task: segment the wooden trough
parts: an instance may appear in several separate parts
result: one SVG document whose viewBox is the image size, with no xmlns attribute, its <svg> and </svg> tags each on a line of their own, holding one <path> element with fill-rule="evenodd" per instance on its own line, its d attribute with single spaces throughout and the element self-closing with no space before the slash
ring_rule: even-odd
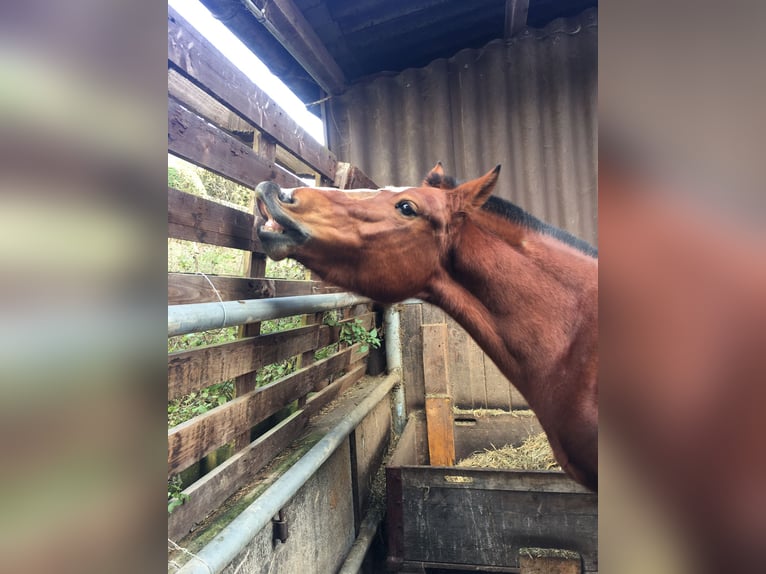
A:
<svg viewBox="0 0 766 574">
<path fill-rule="evenodd" d="M 425 417 L 420 412 L 410 418 L 386 470 L 387 484 L 387 522 L 388 548 L 387 566 L 390 571 L 407 571 L 428 572 L 428 568 L 491 572 L 597 572 L 597 497 L 558 471 L 517 471 L 429 465 L 428 442 Z M 457 416 L 454 425 L 456 459 L 464 458 L 479 450 L 508 443 L 517 444 L 541 429 L 535 417 L 522 417 L 509 413 L 484 416 L 478 410 L 475 416 Z M 552 570 L 526 569 L 519 551 L 528 547 L 574 551 L 581 557 L 576 569 Z"/>
</svg>

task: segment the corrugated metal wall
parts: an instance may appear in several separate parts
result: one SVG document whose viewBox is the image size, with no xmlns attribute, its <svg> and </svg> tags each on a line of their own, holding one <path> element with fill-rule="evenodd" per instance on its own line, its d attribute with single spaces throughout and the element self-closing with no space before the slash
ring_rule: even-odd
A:
<svg viewBox="0 0 766 574">
<path fill-rule="evenodd" d="M 536 216 L 597 244 L 597 13 L 594 8 L 573 19 L 555 21 L 542 30 L 526 30 L 509 41 L 496 40 L 479 50 L 463 50 L 450 59 L 439 59 L 425 67 L 377 77 L 352 86 L 346 93 L 328 102 L 329 145 L 339 157 L 361 167 L 378 184 L 410 185 L 419 183 L 426 172 L 440 159 L 447 171 L 460 179 L 469 179 L 485 173 L 499 163 L 503 165 L 497 195 L 513 201 Z"/>
</svg>

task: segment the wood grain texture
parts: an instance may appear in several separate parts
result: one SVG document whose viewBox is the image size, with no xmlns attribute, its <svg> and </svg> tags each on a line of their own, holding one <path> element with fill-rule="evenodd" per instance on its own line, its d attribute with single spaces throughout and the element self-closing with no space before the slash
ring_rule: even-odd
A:
<svg viewBox="0 0 766 574">
<path fill-rule="evenodd" d="M 168 98 L 168 151 L 190 162 L 205 168 L 245 186 L 252 187 L 265 180 L 272 180 L 284 187 L 294 187 L 304 184 L 298 178 L 257 154 L 249 144 L 243 142 L 211 123 L 173 99 Z"/>
<path fill-rule="evenodd" d="M 455 435 L 456 457 L 458 461 L 468 457 L 477 452 L 482 452 L 487 449 L 496 448 L 501 448 L 507 445 L 519 446 L 522 442 L 531 436 L 543 432 L 538 420 L 535 416 L 520 416 L 513 413 L 503 413 L 474 411 L 474 415 L 464 414 L 455 415 Z"/>
<path fill-rule="evenodd" d="M 218 466 L 184 491 L 188 498 L 183 505 L 176 508 L 168 518 L 168 537 L 176 542 L 187 534 L 210 513 L 217 509 L 227 499 L 293 441 L 298 437 L 305 427 L 310 416 L 304 411 L 299 411 L 284 420 Z"/>
<path fill-rule="evenodd" d="M 168 187 L 168 237 L 250 251 L 262 252 L 259 241 L 253 231 L 254 219 L 253 215 L 212 201 L 207 199 Z"/>
<path fill-rule="evenodd" d="M 265 365 L 275 363 L 310 350 L 324 347 L 337 341 L 338 329 L 332 329 L 325 325 L 312 325 L 285 331 L 240 339 L 232 342 L 219 344 L 191 350 L 168 354 L 168 401 L 214 384 L 255 371 Z M 375 317 L 371 312 L 358 317 L 366 328 L 370 329 Z"/>
<path fill-rule="evenodd" d="M 168 401 L 226 380 L 255 371 L 267 364 L 278 362 L 317 346 L 321 339 L 318 326 L 311 326 L 282 332 L 242 339 L 232 342 L 169 354 L 168 359 Z M 328 341 L 331 334 L 329 328 L 325 328 L 325 336 Z"/>
<path fill-rule="evenodd" d="M 271 279 L 210 275 L 204 276 L 200 274 L 180 273 L 168 273 L 168 305 L 186 304 L 218 301 L 218 294 L 225 301 L 258 299 L 285 295 L 280 290 L 278 281 Z M 312 294 L 312 285 L 307 285 L 303 294 Z"/>
<path fill-rule="evenodd" d="M 274 28 L 272 32 L 278 40 L 308 72 L 327 93 L 335 95 L 342 93 L 346 88 L 346 80 L 343 72 L 298 6 L 291 0 L 271 0 L 264 5 L 264 15 Z"/>
<path fill-rule="evenodd" d="M 299 370 L 275 382 L 245 394 L 173 428 L 168 431 L 168 476 L 178 473 L 211 452 L 275 413 L 286 405 L 311 391 L 321 381 L 345 369 L 351 364 L 357 362 L 365 357 L 366 353 L 359 353 L 359 345 L 355 345 L 328 358 L 317 362 L 310 366 Z"/>
<path fill-rule="evenodd" d="M 168 537 L 177 541 L 187 534 L 210 513 L 214 511 L 228 498 L 235 493 L 302 433 L 310 418 L 362 378 L 365 369 L 364 364 L 354 363 L 347 374 L 337 379 L 321 393 L 316 394 L 306 407 L 296 412 L 245 447 L 184 491 L 189 497 L 182 506 L 176 508 L 168 518 Z"/>
<path fill-rule="evenodd" d="M 225 57 L 206 39 L 193 28 L 174 9 L 168 8 L 168 65 L 225 104 L 252 125 L 269 134 L 280 144 L 330 180 L 334 179 L 337 160 L 332 152 L 320 144 L 285 113 L 283 109 Z"/>
<path fill-rule="evenodd" d="M 443 324 L 422 324 L 423 342 L 423 367 L 425 378 L 425 409 L 427 425 L 429 453 L 430 464 L 449 466 L 453 465 L 455 461 L 455 450 L 452 407 L 452 400 L 448 393 L 447 340 L 447 325 Z"/>
<path fill-rule="evenodd" d="M 380 187 L 373 181 L 359 168 L 349 163 L 343 162 L 338 162 L 335 176 L 334 185 L 340 189 L 377 189 Z"/>
<path fill-rule="evenodd" d="M 405 384 L 405 392 L 406 414 L 410 414 L 424 409 L 425 402 L 425 379 L 423 369 L 423 345 L 421 328 L 422 322 L 421 305 L 404 305 L 401 310 L 400 317 L 400 332 L 402 347 L 402 362 L 403 380 Z"/>
<path fill-rule="evenodd" d="M 452 568 L 490 572 L 519 572 L 519 547 L 557 548 L 578 552 L 583 558 L 584 572 L 598 572 L 597 533 L 598 497 L 559 472 L 503 470 L 428 466 L 424 464 L 427 453 L 425 421 L 422 412 L 411 416 L 387 467 L 387 520 L 389 565 L 406 568 Z M 518 425 L 509 433 L 518 435 L 530 420 L 509 414 L 481 419 L 481 425 L 495 425 L 494 433 L 502 434 L 509 424 Z M 465 433 L 487 434 L 488 428 L 461 428 L 455 439 L 465 440 Z"/>
</svg>

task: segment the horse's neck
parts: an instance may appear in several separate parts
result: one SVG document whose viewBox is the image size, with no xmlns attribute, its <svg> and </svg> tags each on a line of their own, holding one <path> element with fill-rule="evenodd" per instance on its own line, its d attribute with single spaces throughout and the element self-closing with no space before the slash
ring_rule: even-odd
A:
<svg viewBox="0 0 766 574">
<path fill-rule="evenodd" d="M 556 240 L 536 235 L 525 236 L 526 247 L 521 248 L 494 234 L 483 233 L 478 227 L 462 231 L 464 236 L 453 252 L 453 265 L 432 286 L 431 301 L 444 309 L 460 323 L 531 403 L 536 396 L 547 391 L 539 388 L 539 381 L 552 380 L 578 337 L 593 337 L 586 345 L 595 344 L 597 263 L 563 245 L 558 245 Z M 519 238 L 519 234 L 513 234 L 513 242 Z M 478 258 L 479 253 L 492 255 Z M 481 251 L 474 247 L 483 244 Z"/>
</svg>

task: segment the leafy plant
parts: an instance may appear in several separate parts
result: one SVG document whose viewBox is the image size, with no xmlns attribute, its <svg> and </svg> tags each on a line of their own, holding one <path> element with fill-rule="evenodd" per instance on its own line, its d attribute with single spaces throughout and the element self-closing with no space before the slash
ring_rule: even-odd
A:
<svg viewBox="0 0 766 574">
<path fill-rule="evenodd" d="M 205 413 L 212 409 L 225 403 L 233 398 L 234 388 L 233 380 L 230 380 L 212 385 L 174 400 L 168 402 L 168 428 L 171 428 L 196 416 Z"/>
<path fill-rule="evenodd" d="M 257 386 L 264 386 L 289 374 L 295 371 L 297 363 L 296 357 L 292 357 L 281 362 L 267 365 L 260 369 L 256 374 L 256 382 Z"/>
<path fill-rule="evenodd" d="M 174 509 L 183 504 L 189 498 L 188 495 L 182 492 L 183 489 L 181 477 L 177 475 L 168 480 L 168 514 L 172 513 Z"/>
<path fill-rule="evenodd" d="M 356 343 L 363 343 L 359 352 L 366 352 L 370 347 L 379 348 L 382 342 L 378 330 L 374 327 L 368 331 L 359 319 L 356 319 L 352 322 L 344 323 L 341 328 L 339 339 L 341 343 L 352 345 Z"/>
<path fill-rule="evenodd" d="M 285 317 L 272 320 L 264 321 L 261 323 L 260 334 L 269 334 L 275 332 L 283 331 L 299 327 L 303 324 L 301 315 L 297 315 L 290 317 Z"/>
<path fill-rule="evenodd" d="M 322 323 L 329 326 L 333 327 L 338 325 L 341 318 L 340 310 L 330 310 L 332 311 L 327 311 L 323 313 Z"/>
<path fill-rule="evenodd" d="M 320 360 L 325 359 L 338 351 L 339 347 L 337 342 L 327 346 L 316 350 L 314 354 L 315 360 Z"/>
<path fill-rule="evenodd" d="M 229 327 L 227 328 L 187 334 L 168 338 L 168 352 L 184 351 L 204 346 L 228 342 L 236 340 L 237 336 L 237 327 Z"/>
</svg>

